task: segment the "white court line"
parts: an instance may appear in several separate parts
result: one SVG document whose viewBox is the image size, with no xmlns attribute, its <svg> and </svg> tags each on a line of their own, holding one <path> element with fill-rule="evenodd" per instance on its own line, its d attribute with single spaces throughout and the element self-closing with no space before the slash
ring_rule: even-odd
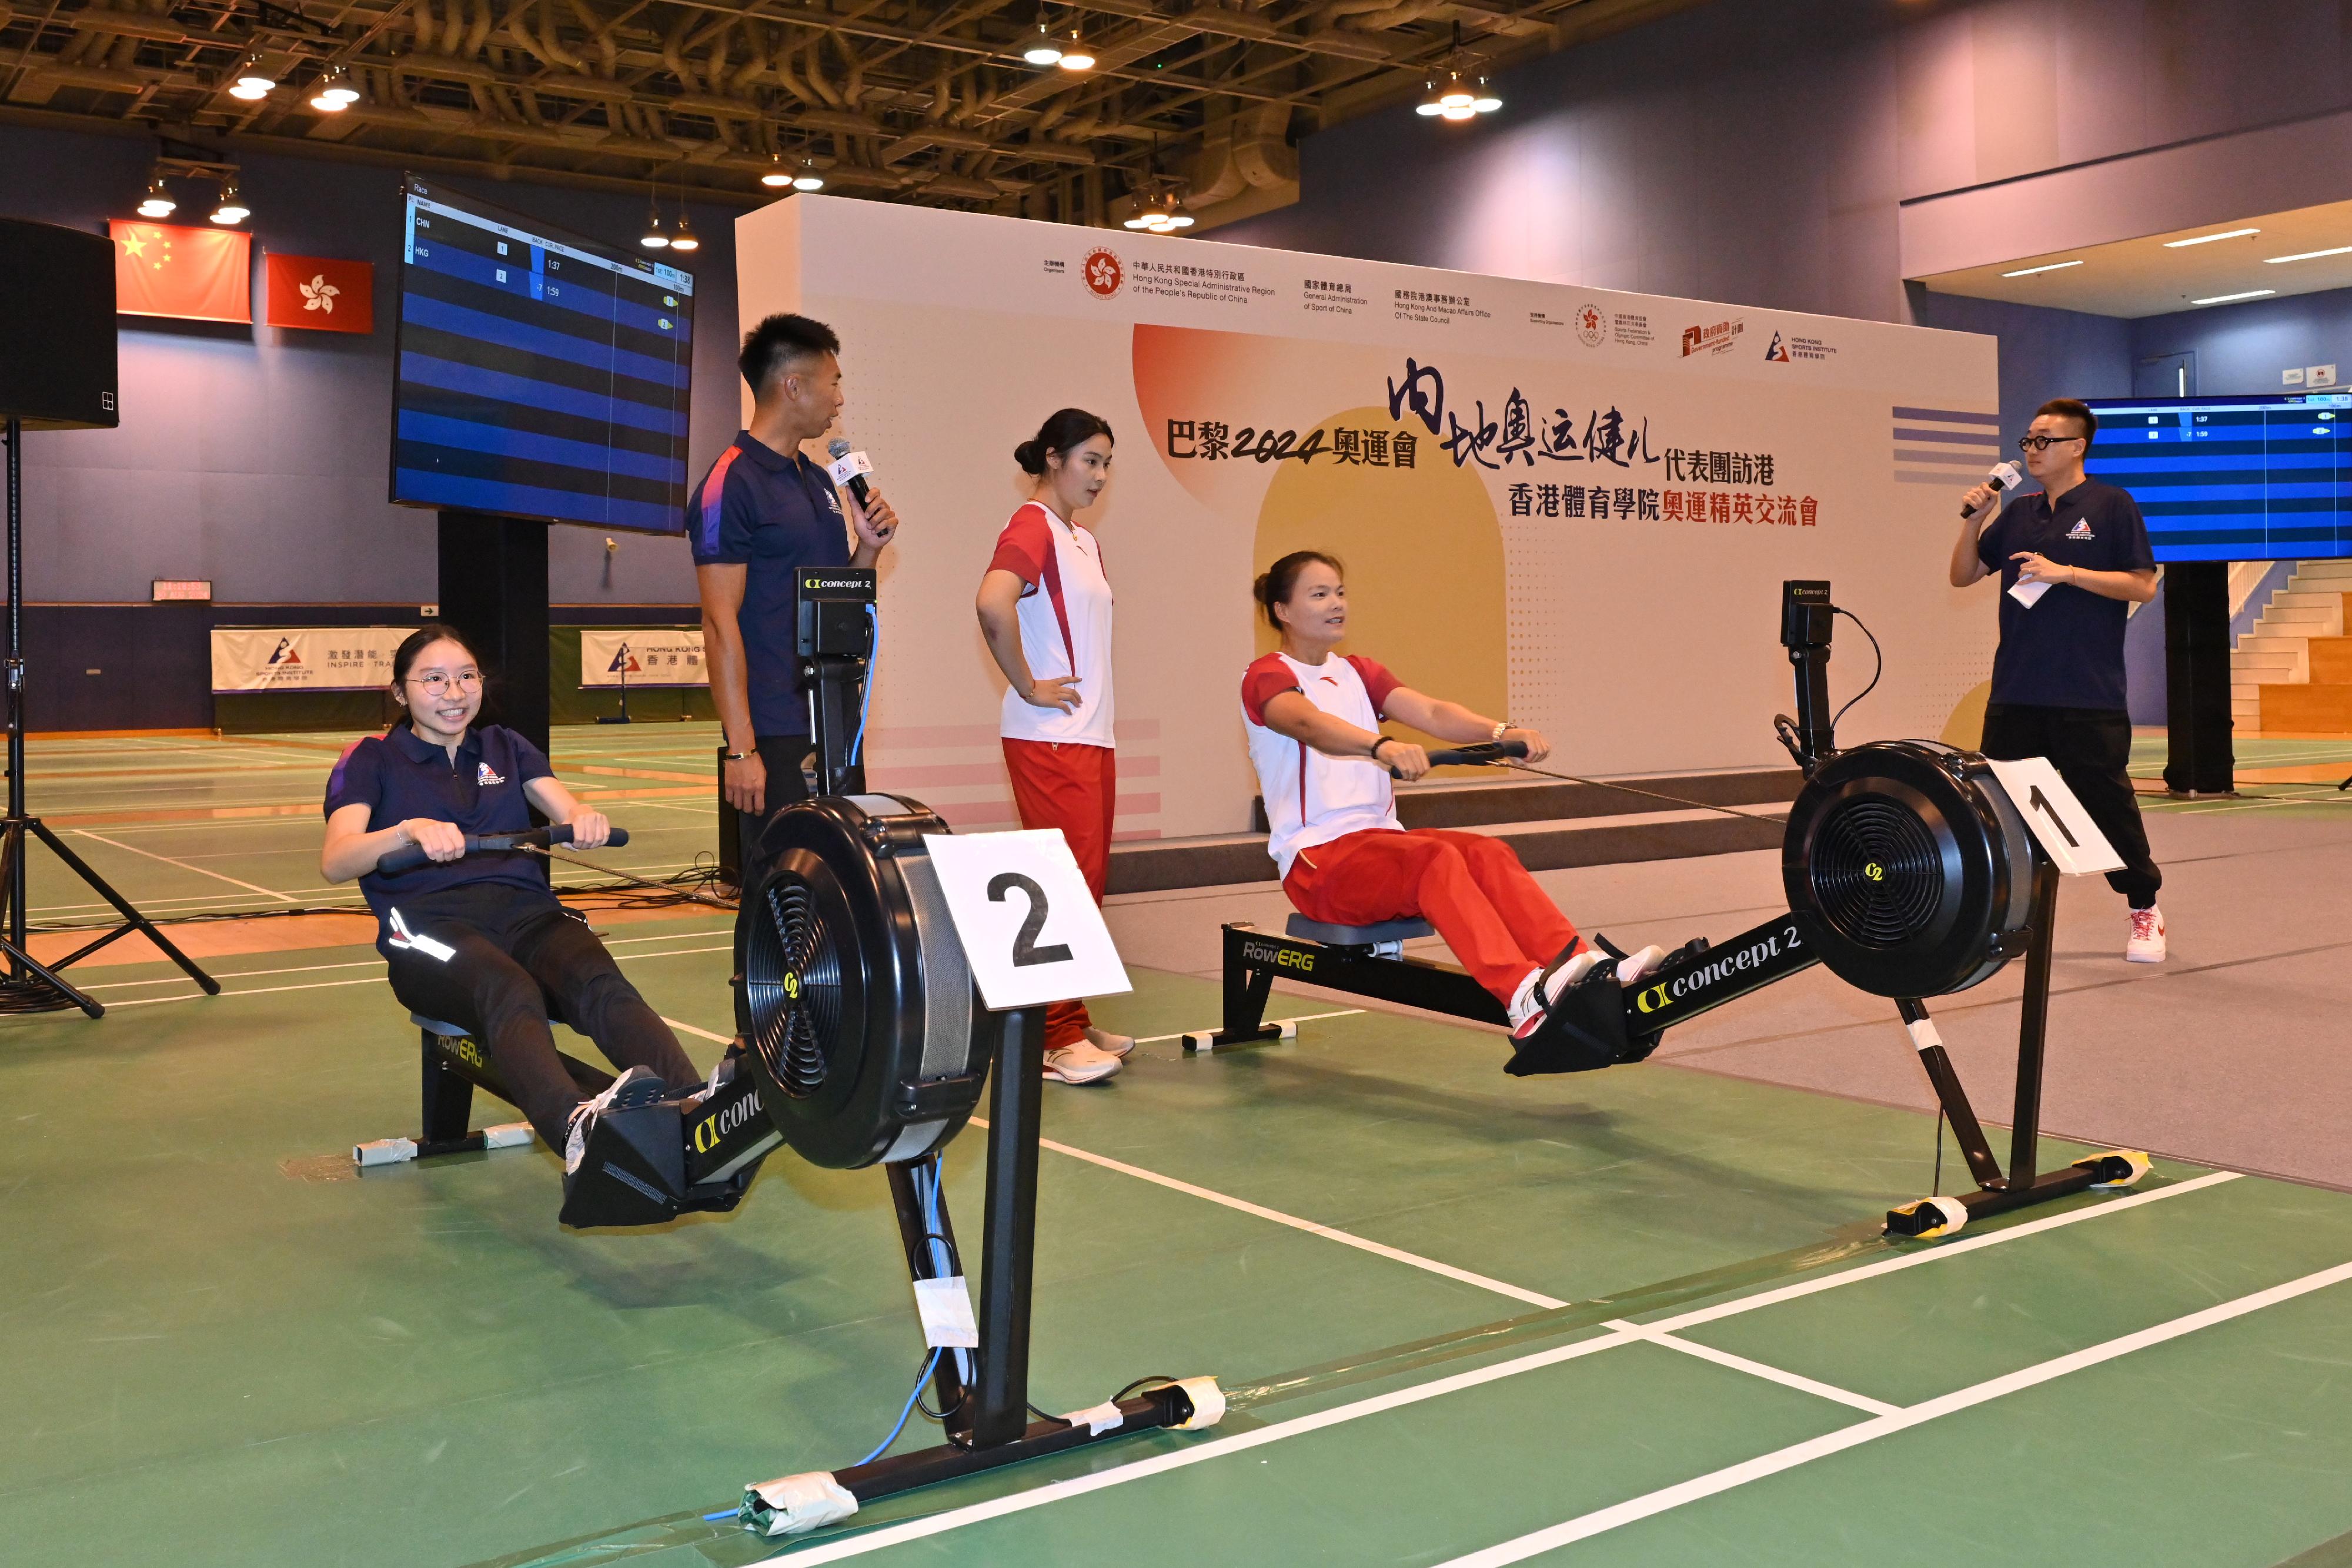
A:
<svg viewBox="0 0 2352 1568">
<path fill-rule="evenodd" d="M 1645 1343 L 1636 1335 L 1612 1331 L 1602 1335 L 1240 1434 L 1208 1440 L 1172 1453 L 877 1530 L 814 1549 L 783 1553 L 754 1564 L 753 1568 L 803 1568 L 865 1554 L 1263 1446 L 1622 1345 Z M 1865 1266 L 1645 1325 L 1650 1330 L 1667 1332 L 1942 1260 L 2171 1198 L 2238 1178 L 2239 1172 L 2219 1171 L 2196 1178 L 1937 1248 Z"/>
<path fill-rule="evenodd" d="M 1564 1308 L 1571 1303 L 1503 1281 L 1381 1244 L 1355 1235 L 1055 1141 L 1040 1137 L 1040 1147 L 1327 1239 L 1503 1295 L 1547 1310 Z M 986 1127 L 986 1120 L 974 1116 L 972 1125 Z"/>
<path fill-rule="evenodd" d="M 1590 1513 L 1489 1548 L 1449 1560 L 1440 1568 L 1499 1568 L 1948 1416 L 2352 1279 L 2352 1263 L 2347 1263 L 1963 1388 Z"/>
<path fill-rule="evenodd" d="M 1268 1023 L 1313 1021 L 1348 1016 L 1357 1016 L 1368 1010 L 1360 1009 L 1347 1009 L 1331 1011 L 1265 1019 Z M 1185 1033 L 1202 1031 L 1181 1031 L 1176 1033 L 1138 1038 L 1136 1044 L 1157 1043 L 1183 1039 Z"/>
<path fill-rule="evenodd" d="M 68 829 L 74 835 L 194 872 L 287 903 L 301 903 L 299 897 L 259 886 L 167 856 L 134 847 L 82 829 Z"/>
<path fill-rule="evenodd" d="M 386 977 L 377 976 L 365 978 L 230 990 L 224 988 L 220 998 L 310 989 L 386 983 Z M 178 996 L 122 1000 L 105 1004 L 110 1009 L 181 1002 L 203 998 L 206 994 L 199 990 Z M 731 944 L 698 948 L 671 949 L 656 952 L 617 955 L 619 958 L 642 959 L 713 952 L 732 951 Z"/>
<path fill-rule="evenodd" d="M 730 1045 L 734 1043 L 733 1037 L 720 1035 L 662 1015 L 656 1015 L 661 1017 L 661 1021 L 680 1031 L 709 1040 Z"/>
<path fill-rule="evenodd" d="M 1683 1339 L 1663 1330 L 1614 1319 L 1603 1326 L 1692 1356 L 1876 1415 L 1891 1415 L 1899 1411 L 1899 1406 L 1710 1346 Z"/>
</svg>

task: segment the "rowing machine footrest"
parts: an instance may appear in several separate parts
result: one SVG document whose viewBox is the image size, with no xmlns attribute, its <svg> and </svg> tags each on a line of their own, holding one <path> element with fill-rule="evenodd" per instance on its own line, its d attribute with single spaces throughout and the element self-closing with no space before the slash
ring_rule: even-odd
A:
<svg viewBox="0 0 2352 1568">
<path fill-rule="evenodd" d="M 1965 1204 L 1957 1197 L 1937 1195 L 1888 1211 L 1884 1233 L 1918 1239 L 1931 1239 L 1948 1237 L 1963 1228 L 1969 1214 Z"/>
<path fill-rule="evenodd" d="M 1550 1006 L 1549 1016 L 1528 1039 L 1516 1043 L 1513 1056 L 1504 1066 L 1507 1074 L 1518 1076 L 1592 1071 L 1640 1060 L 1627 1033 L 1625 988 L 1618 983 L 1612 965 L 1599 965 Z"/>
<path fill-rule="evenodd" d="M 1396 946 L 1406 941 L 1435 936 L 1434 930 L 1424 919 L 1412 918 L 1386 921 L 1366 925 L 1343 925 L 1315 921 L 1295 913 L 1288 917 L 1285 930 L 1290 937 L 1316 942 L 1328 946 L 1354 948 Z"/>
<path fill-rule="evenodd" d="M 1279 1040 L 1287 1041 L 1297 1039 L 1297 1028 L 1296 1021 L 1285 1019 L 1262 1024 L 1256 1032 L 1230 1036 L 1223 1030 L 1188 1031 L 1181 1037 L 1183 1049 L 1187 1054 L 1211 1052 L 1237 1046 Z"/>
<path fill-rule="evenodd" d="M 2093 1190 L 2114 1190 L 2133 1186 L 2150 1172 L 2152 1165 L 2149 1155 L 2143 1151 L 2116 1150 L 2075 1162 L 2075 1168 L 2091 1169 L 2101 1178 L 2091 1184 Z"/>
<path fill-rule="evenodd" d="M 654 1225 L 675 1218 L 687 1200 L 682 1116 L 679 1101 L 665 1102 L 599 1114 L 589 1134 L 579 1167 L 566 1174 L 564 1200 L 559 1217 L 561 1223 L 578 1228 Z"/>
</svg>

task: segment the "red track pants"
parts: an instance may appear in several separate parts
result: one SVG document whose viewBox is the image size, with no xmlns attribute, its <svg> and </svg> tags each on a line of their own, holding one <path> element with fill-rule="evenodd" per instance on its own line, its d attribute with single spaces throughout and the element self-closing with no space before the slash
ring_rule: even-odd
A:
<svg viewBox="0 0 2352 1568">
<path fill-rule="evenodd" d="M 1109 747 L 1007 738 L 1002 742 L 1020 821 L 1026 830 L 1060 829 L 1097 902 L 1101 902 L 1106 883 L 1116 792 L 1115 751 Z M 1045 1050 L 1055 1050 L 1083 1040 L 1091 1019 L 1082 1001 L 1050 1003 L 1046 1016 Z"/>
<path fill-rule="evenodd" d="M 1580 943 L 1579 934 L 1504 842 L 1487 836 L 1444 831 L 1369 830 L 1301 850 L 1284 885 L 1297 909 L 1313 920 L 1356 926 L 1415 916 L 1428 920 L 1475 980 L 1507 1006 L 1531 968 L 1539 967 Z"/>
</svg>

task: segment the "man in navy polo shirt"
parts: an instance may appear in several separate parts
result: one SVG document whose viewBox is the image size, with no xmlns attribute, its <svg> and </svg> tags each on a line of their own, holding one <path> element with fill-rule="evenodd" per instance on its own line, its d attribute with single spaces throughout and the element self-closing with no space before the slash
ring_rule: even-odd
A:
<svg viewBox="0 0 2352 1568">
<path fill-rule="evenodd" d="M 753 415 L 690 496 L 686 521 L 698 578 L 710 687 L 724 733 L 723 792 L 741 816 L 741 863 L 747 886 L 768 817 L 807 794 L 802 766 L 811 748 L 808 707 L 796 669 L 794 577 L 801 567 L 872 567 L 898 528 L 898 517 L 877 494 L 867 507 L 836 489 L 826 471 L 800 449 L 833 426 L 844 403 L 838 339 L 827 326 L 798 315 L 779 314 L 766 318 L 747 336 L 738 364 L 754 396 Z"/>
<path fill-rule="evenodd" d="M 2127 492 L 2085 477 L 2084 463 L 2096 429 L 2095 418 L 2082 402 L 2061 398 L 2042 404 L 2021 443 L 2028 470 L 2043 489 L 2013 500 L 1984 527 L 1995 490 L 1980 484 L 1963 496 L 1964 520 L 1948 570 L 1951 585 L 1962 588 L 1996 574 L 2000 580 L 2000 636 L 1980 750 L 1993 759 L 2048 758 L 2126 863 L 2107 879 L 2131 907 L 2126 959 L 2158 963 L 2166 956 L 2166 925 L 2155 900 L 2161 883 L 2126 768 L 2131 740 L 2123 647 L 2129 605 L 2152 599 L 2158 577 L 2140 512 Z"/>
</svg>

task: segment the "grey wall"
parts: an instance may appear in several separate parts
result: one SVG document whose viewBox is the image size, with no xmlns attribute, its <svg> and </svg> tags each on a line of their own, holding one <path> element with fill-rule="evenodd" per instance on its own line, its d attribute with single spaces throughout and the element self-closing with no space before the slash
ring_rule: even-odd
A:
<svg viewBox="0 0 2352 1568">
<path fill-rule="evenodd" d="M 2194 391 L 2210 396 L 2293 391 L 2281 383 L 2282 369 L 2333 363 L 2338 367 L 2339 390 L 2352 389 L 2352 289 L 2341 289 L 2144 319 L 2130 324 L 2132 351 L 2137 360 L 2188 351 L 2195 356 Z"/>
<path fill-rule="evenodd" d="M 32 433 L 26 443 L 26 583 L 28 601 L 144 601 L 153 578 L 211 578 L 219 601 L 422 603 L 437 599 L 436 515 L 386 503 L 399 214 L 397 171 L 250 154 L 242 158 L 242 189 L 252 208 L 257 298 L 264 251 L 369 260 L 375 265 L 374 331 L 370 337 L 120 317 L 121 427 L 115 431 Z M 132 217 L 154 149 L 142 140 L 0 126 L 0 213 L 102 232 L 107 218 Z M 698 207 L 697 312 L 689 463 L 697 476 L 739 427 L 732 212 Z M 696 597 L 684 539 L 619 532 L 608 584 L 603 530 L 558 526 L 551 542 L 551 596 L 556 602 L 684 604 Z M 451 181 L 453 187 L 607 243 L 632 244 L 645 215 L 644 199 L 511 183 Z M 171 221 L 202 223 L 185 205 Z"/>
</svg>

